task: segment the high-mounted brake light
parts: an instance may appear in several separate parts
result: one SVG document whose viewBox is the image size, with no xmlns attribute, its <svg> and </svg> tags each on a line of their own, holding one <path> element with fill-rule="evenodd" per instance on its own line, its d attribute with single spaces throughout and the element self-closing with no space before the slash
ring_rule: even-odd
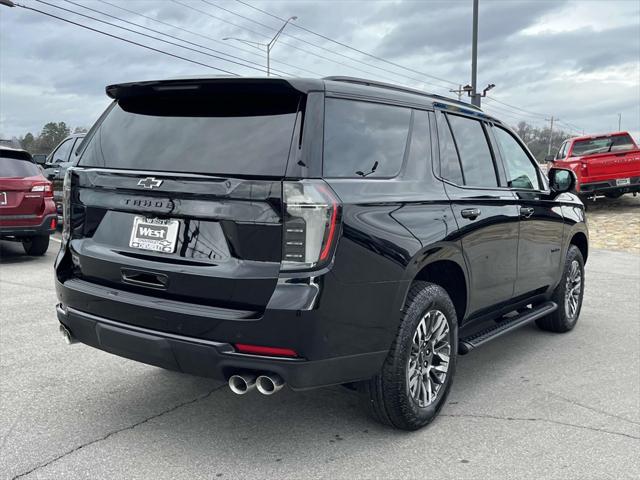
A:
<svg viewBox="0 0 640 480">
<path fill-rule="evenodd" d="M 338 234 L 341 207 L 337 198 L 328 185 L 320 180 L 304 180 L 300 181 L 284 181 L 283 188 L 285 210 L 284 221 L 282 270 L 297 270 L 317 268 L 330 261 Z"/>
</svg>

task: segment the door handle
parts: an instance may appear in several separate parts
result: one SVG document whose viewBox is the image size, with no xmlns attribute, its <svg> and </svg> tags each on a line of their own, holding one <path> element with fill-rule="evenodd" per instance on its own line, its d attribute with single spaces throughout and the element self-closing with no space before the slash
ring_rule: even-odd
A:
<svg viewBox="0 0 640 480">
<path fill-rule="evenodd" d="M 479 215 L 480 217 L 481 213 L 480 209 L 476 208 L 469 208 L 461 210 L 461 215 L 463 218 L 467 218 L 473 220 L 475 220 Z"/>
<path fill-rule="evenodd" d="M 534 208 L 530 207 L 521 207 L 520 210 L 520 216 L 523 218 L 529 218 L 533 215 L 534 211 Z"/>
</svg>

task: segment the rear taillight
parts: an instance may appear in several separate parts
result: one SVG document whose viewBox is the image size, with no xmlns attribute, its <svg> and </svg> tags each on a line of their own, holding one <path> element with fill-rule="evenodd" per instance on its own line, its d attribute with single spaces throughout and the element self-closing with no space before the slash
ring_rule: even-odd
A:
<svg viewBox="0 0 640 480">
<path fill-rule="evenodd" d="M 70 225 L 71 217 L 70 219 L 71 207 L 70 203 L 71 193 L 71 175 L 73 169 L 69 168 L 66 173 L 64 178 L 63 189 L 63 223 L 62 238 L 63 246 L 68 241 L 70 234 Z"/>
<path fill-rule="evenodd" d="M 45 182 L 41 183 L 37 183 L 32 186 L 31 191 L 32 192 L 44 192 L 44 196 L 47 197 L 53 197 L 53 191 L 52 184 L 49 182 Z"/>
<path fill-rule="evenodd" d="M 300 181 L 283 181 L 283 191 L 285 210 L 284 221 L 282 270 L 296 270 L 318 268 L 329 262 L 333 253 L 338 233 L 341 209 L 339 201 L 328 185 L 320 180 L 304 180 Z"/>
</svg>

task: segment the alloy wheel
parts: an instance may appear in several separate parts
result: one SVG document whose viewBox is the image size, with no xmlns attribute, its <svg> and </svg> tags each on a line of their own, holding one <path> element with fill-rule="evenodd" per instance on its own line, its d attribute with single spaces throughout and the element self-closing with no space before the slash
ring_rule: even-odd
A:
<svg viewBox="0 0 640 480">
<path fill-rule="evenodd" d="M 429 310 L 423 317 L 417 327 L 413 337 L 410 354 L 407 366 L 407 375 L 408 389 L 415 402 L 421 407 L 427 407 L 434 402 L 446 380 L 451 352 L 451 342 L 449 325 L 444 314 L 438 310 Z"/>
<path fill-rule="evenodd" d="M 578 311 L 581 291 L 582 289 L 582 276 L 579 263 L 577 260 L 572 260 L 566 280 L 565 295 L 565 311 L 568 317 L 572 320 L 576 317 Z"/>
</svg>

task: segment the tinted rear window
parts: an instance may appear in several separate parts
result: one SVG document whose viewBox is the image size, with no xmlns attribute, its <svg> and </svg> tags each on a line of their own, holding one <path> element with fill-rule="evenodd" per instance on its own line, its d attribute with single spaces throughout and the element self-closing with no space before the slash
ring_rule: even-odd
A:
<svg viewBox="0 0 640 480">
<path fill-rule="evenodd" d="M 398 174 L 402 166 L 405 152 L 411 119 L 411 110 L 407 108 L 349 100 L 327 99 L 325 105 L 325 121 L 323 174 L 327 177 L 392 177 Z"/>
<path fill-rule="evenodd" d="M 40 174 L 40 171 L 37 165 L 28 160 L 13 158 L 8 156 L 7 157 L 3 151 L 0 155 L 0 178 L 18 178 L 36 176 Z"/>
<path fill-rule="evenodd" d="M 267 99 L 248 94 L 242 96 L 229 94 L 207 97 L 155 97 L 120 101 L 114 105 L 89 140 L 79 162 L 80 166 L 212 174 L 282 176 L 285 172 L 296 119 L 298 99 L 287 99 L 281 102 L 276 98 Z"/>
<path fill-rule="evenodd" d="M 603 137 L 586 140 L 575 141 L 571 155 L 572 156 L 580 156 L 600 153 L 617 152 L 631 150 L 635 148 L 634 143 L 629 135 L 619 135 L 608 137 Z"/>
<path fill-rule="evenodd" d="M 496 187 L 498 184 L 492 156 L 484 130 L 482 125 L 479 121 L 463 117 L 452 115 L 447 115 L 449 123 L 453 132 L 462 167 L 465 185 L 484 187 Z"/>
</svg>

